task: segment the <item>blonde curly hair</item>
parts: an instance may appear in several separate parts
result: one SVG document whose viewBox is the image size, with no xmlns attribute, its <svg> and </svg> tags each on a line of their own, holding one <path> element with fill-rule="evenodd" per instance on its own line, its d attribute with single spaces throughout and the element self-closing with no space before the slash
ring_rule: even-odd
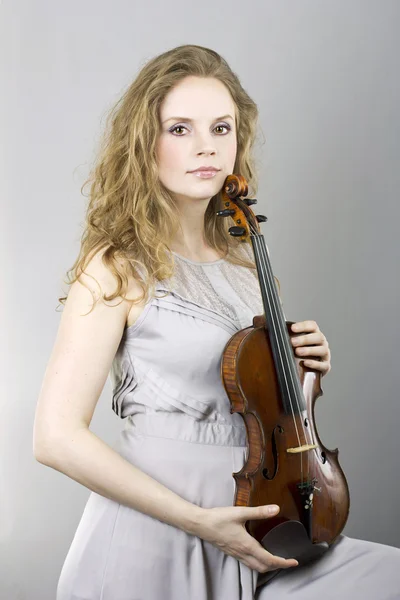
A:
<svg viewBox="0 0 400 600">
<path fill-rule="evenodd" d="M 63 281 L 70 285 L 78 279 L 91 259 L 97 252 L 102 251 L 102 260 L 116 278 L 117 284 L 115 291 L 109 296 L 103 295 L 103 300 L 110 301 L 118 297 L 137 303 L 147 301 L 156 281 L 173 276 L 174 263 L 168 248 L 180 226 L 177 209 L 172 196 L 159 180 L 155 147 L 161 128 L 159 114 L 160 105 L 170 90 L 186 76 L 215 78 L 222 82 L 230 92 L 236 109 L 237 153 L 233 172 L 244 176 L 249 185 L 249 197 L 256 195 L 258 184 L 255 167 L 255 159 L 252 153 L 257 135 L 258 108 L 240 84 L 239 79 L 226 62 L 218 53 L 208 48 L 196 45 L 183 45 L 169 50 L 148 61 L 128 88 L 106 116 L 106 125 L 95 164 L 81 190 L 90 183 L 90 192 L 79 256 L 68 273 L 69 281 Z M 255 268 L 254 262 L 240 248 L 241 241 L 230 236 L 228 230 L 233 223 L 230 218 L 217 217 L 216 213 L 221 207 L 221 191 L 211 198 L 204 217 L 205 238 L 209 245 L 231 262 L 250 268 Z M 125 298 L 130 276 L 139 282 L 143 294 L 134 299 Z M 67 296 L 57 299 L 64 305 Z"/>
</svg>

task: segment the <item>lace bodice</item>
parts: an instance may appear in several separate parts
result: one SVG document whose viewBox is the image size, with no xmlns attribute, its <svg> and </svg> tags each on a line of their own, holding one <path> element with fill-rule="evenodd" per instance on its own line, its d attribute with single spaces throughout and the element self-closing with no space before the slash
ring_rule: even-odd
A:
<svg viewBox="0 0 400 600">
<path fill-rule="evenodd" d="M 157 290 L 171 291 L 183 298 L 228 317 L 235 322 L 238 328 L 245 327 L 251 324 L 253 315 L 263 314 L 263 308 L 258 278 L 255 270 L 250 269 L 230 263 L 225 259 L 221 259 L 211 262 L 195 262 L 173 252 L 175 264 L 175 272 L 171 278 L 158 282 Z M 246 257 L 253 259 L 252 249 L 249 247 L 244 249 Z"/>
</svg>

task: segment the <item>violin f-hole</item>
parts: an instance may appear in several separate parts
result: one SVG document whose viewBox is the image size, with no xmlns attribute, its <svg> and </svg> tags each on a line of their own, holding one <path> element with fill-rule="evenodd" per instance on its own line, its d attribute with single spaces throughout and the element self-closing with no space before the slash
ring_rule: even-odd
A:
<svg viewBox="0 0 400 600">
<path fill-rule="evenodd" d="M 270 477 L 268 468 L 264 468 L 262 471 L 262 474 L 265 479 L 270 480 L 274 479 L 277 473 L 278 469 L 279 462 L 275 434 L 276 436 L 276 431 L 281 434 L 284 432 L 284 428 L 278 424 L 274 429 L 271 438 L 272 453 L 274 464 L 274 472 Z"/>
</svg>

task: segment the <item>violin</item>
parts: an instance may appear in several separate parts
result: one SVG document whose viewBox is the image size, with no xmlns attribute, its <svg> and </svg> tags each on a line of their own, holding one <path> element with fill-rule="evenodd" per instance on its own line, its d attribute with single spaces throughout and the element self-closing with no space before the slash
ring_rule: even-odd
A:
<svg viewBox="0 0 400 600">
<path fill-rule="evenodd" d="M 233 218 L 235 225 L 229 228 L 229 234 L 246 242 L 251 241 L 265 314 L 254 316 L 252 325 L 235 333 L 225 346 L 221 363 L 221 378 L 230 402 L 231 412 L 240 414 L 246 426 L 247 440 L 246 462 L 240 471 L 232 474 L 235 480 L 235 506 L 257 506 L 276 503 L 280 508 L 278 515 L 267 519 L 246 521 L 246 530 L 270 552 L 285 558 L 295 558 L 301 565 L 323 554 L 342 532 L 348 518 L 350 502 L 348 484 L 338 460 L 338 449 L 329 450 L 322 444 L 317 431 L 314 415 L 315 400 L 323 394 L 320 383 L 321 374 L 305 366 L 302 360 L 295 355 L 290 341 L 292 321 L 286 321 L 275 282 L 268 251 L 259 224 L 268 220 L 264 215 L 255 215 L 250 208 L 258 200 L 242 198 L 248 194 L 248 186 L 244 176 L 232 174 L 226 178 L 222 192 L 223 208 L 216 215 Z"/>
</svg>

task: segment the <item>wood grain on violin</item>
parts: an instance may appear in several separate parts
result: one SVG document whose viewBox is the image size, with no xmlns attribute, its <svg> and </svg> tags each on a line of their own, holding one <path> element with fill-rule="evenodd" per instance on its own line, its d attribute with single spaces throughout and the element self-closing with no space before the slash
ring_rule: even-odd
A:
<svg viewBox="0 0 400 600">
<path fill-rule="evenodd" d="M 247 182 L 241 175 L 229 175 L 223 187 L 223 208 L 217 215 L 232 218 L 236 224 L 229 229 L 230 234 L 252 244 L 265 314 L 254 317 L 252 326 L 238 331 L 228 342 L 223 353 L 221 365 L 221 377 L 231 404 L 231 411 L 240 414 L 244 420 L 247 432 L 247 452 L 246 463 L 238 473 L 232 473 L 236 483 L 235 506 L 280 505 L 280 513 L 275 517 L 263 520 L 247 521 L 246 528 L 267 550 L 285 557 L 295 558 L 303 564 L 325 552 L 342 531 L 348 518 L 350 501 L 347 481 L 338 461 L 338 449 L 329 450 L 322 444 L 316 428 L 314 411 L 315 401 L 322 393 L 319 373 L 304 366 L 303 360 L 294 355 L 290 339 L 294 334 L 290 329 L 292 322 L 286 322 L 276 285 L 264 237 L 258 224 L 267 220 L 263 215 L 255 215 L 250 208 L 257 200 L 240 198 L 247 195 Z"/>
</svg>

